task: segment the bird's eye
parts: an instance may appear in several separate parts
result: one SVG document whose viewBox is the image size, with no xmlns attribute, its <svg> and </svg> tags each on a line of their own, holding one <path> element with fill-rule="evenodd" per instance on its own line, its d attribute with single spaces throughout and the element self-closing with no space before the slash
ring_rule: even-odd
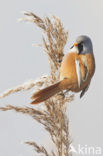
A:
<svg viewBox="0 0 103 156">
<path fill-rule="evenodd" d="M 81 54 L 83 50 L 83 43 L 79 43 L 78 46 L 79 54 Z"/>
</svg>

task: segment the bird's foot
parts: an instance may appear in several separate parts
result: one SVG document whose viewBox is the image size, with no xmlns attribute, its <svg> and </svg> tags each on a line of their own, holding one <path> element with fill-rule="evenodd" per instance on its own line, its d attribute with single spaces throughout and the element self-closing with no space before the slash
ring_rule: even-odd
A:
<svg viewBox="0 0 103 156">
<path fill-rule="evenodd" d="M 63 90 L 59 95 L 63 97 L 63 99 L 64 99 L 69 90 L 69 89 L 63 92 Z"/>
</svg>

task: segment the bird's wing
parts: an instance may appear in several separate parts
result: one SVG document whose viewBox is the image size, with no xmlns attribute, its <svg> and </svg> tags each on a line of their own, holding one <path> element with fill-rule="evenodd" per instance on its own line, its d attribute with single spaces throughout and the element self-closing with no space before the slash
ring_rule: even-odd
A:
<svg viewBox="0 0 103 156">
<path fill-rule="evenodd" d="M 80 95 L 80 98 L 82 98 L 85 93 L 88 89 L 90 85 L 90 82 L 82 91 Z"/>
<path fill-rule="evenodd" d="M 78 82 L 79 89 L 80 88 L 82 81 L 81 72 L 80 63 L 78 59 L 75 59 L 76 70 Z"/>
<path fill-rule="evenodd" d="M 88 62 L 86 58 L 87 57 L 82 57 L 82 61 L 81 59 L 84 70 L 84 74 L 82 74 L 80 63 L 79 59 L 76 58 L 75 60 L 76 70 L 78 82 L 79 89 L 80 88 L 82 83 L 86 81 L 88 76 Z"/>
<path fill-rule="evenodd" d="M 81 60 L 82 58 L 82 63 L 84 67 L 84 70 L 85 72 L 83 77 L 82 80 L 84 83 L 87 79 L 88 75 L 88 62 L 86 56 L 82 56 Z"/>
</svg>

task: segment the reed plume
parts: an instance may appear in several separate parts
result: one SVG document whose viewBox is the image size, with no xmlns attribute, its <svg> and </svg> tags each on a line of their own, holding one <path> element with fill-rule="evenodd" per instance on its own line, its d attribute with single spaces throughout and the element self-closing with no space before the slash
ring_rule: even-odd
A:
<svg viewBox="0 0 103 156">
<path fill-rule="evenodd" d="M 15 110 L 16 112 L 20 112 L 22 113 L 30 116 L 35 120 L 44 126 L 45 130 L 48 131 L 54 144 L 55 144 L 56 150 L 57 151 L 47 151 L 47 149 L 42 146 L 40 146 L 36 143 L 32 141 L 24 142 L 27 144 L 33 147 L 38 154 L 40 154 L 40 153 L 45 156 L 71 156 L 72 154 L 73 153 L 69 153 L 69 149 L 71 142 L 69 131 L 69 122 L 66 110 L 67 110 L 67 105 L 72 99 L 73 101 L 73 95 L 64 94 L 62 91 L 61 93 L 57 94 L 44 102 L 42 105 L 44 106 L 44 109 L 40 108 L 39 110 L 34 108 L 26 107 L 19 107 L 11 105 L 8 105 L 4 107 L 0 107 L 0 110 L 5 111 L 11 110 Z M 47 76 L 43 76 L 39 79 L 30 81 L 13 88 L 9 89 L 0 95 L 0 98 L 7 96 L 16 92 L 25 91 L 34 88 L 34 92 L 38 91 L 41 87 L 48 86 L 59 81 L 59 70 L 64 53 L 64 48 L 67 42 L 68 36 L 68 31 L 65 30 L 60 20 L 60 19 L 55 16 L 50 17 L 46 17 L 43 19 L 31 12 L 24 12 L 24 17 L 19 20 L 22 21 L 30 22 L 34 23 L 43 30 L 44 34 L 42 37 L 43 44 L 42 45 L 44 49 L 44 50 L 48 56 L 51 74 Z"/>
</svg>

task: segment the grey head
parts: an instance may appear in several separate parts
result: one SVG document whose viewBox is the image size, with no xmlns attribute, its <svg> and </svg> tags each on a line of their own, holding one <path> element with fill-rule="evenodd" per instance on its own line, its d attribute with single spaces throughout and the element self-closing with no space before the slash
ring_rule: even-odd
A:
<svg viewBox="0 0 103 156">
<path fill-rule="evenodd" d="M 93 54 L 93 48 L 91 39 L 87 36 L 82 36 L 84 35 L 77 37 L 76 42 L 75 44 L 74 42 L 74 48 L 76 45 L 77 50 L 78 48 L 78 53 L 81 54 L 85 54 L 89 53 Z"/>
</svg>

